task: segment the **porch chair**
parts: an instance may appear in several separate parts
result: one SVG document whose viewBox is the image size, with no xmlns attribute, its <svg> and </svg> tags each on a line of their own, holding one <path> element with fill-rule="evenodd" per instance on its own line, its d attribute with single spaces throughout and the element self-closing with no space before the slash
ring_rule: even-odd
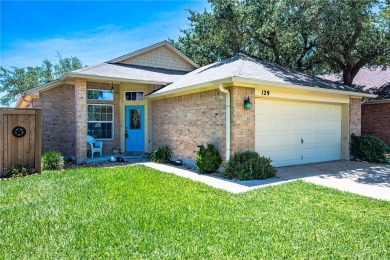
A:
<svg viewBox="0 0 390 260">
<path fill-rule="evenodd" d="M 100 141 L 96 141 L 92 136 L 88 135 L 87 136 L 87 144 L 89 144 L 91 148 L 91 158 L 95 157 L 94 156 L 94 153 L 100 153 L 100 157 L 102 157 L 102 153 L 103 143 Z"/>
</svg>

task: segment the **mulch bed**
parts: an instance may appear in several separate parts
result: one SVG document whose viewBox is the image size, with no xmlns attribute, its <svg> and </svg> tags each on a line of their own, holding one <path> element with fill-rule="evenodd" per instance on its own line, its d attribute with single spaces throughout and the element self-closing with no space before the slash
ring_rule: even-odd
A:
<svg viewBox="0 0 390 260">
<path fill-rule="evenodd" d="M 82 168 L 101 167 L 113 167 L 124 166 L 132 164 L 134 164 L 134 162 L 126 162 L 128 161 L 122 162 L 114 162 L 108 161 L 91 163 L 83 164 L 78 164 L 71 162 L 67 161 L 66 163 L 65 161 L 64 169 L 75 169 Z"/>
</svg>

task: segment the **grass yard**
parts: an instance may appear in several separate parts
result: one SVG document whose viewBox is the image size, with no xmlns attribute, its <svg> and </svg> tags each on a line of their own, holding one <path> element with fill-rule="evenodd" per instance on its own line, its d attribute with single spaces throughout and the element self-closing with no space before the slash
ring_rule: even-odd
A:
<svg viewBox="0 0 390 260">
<path fill-rule="evenodd" d="M 127 166 L 115 168 L 83 168 L 58 172 L 46 172 L 40 175 L 0 182 L 0 259 L 67 258 L 123 258 L 128 259 L 167 258 L 257 259 L 262 258 L 319 258 L 390 259 L 390 203 L 341 192 L 299 181 L 266 188 L 239 195 L 234 195 L 208 186 L 142 166 Z"/>
</svg>

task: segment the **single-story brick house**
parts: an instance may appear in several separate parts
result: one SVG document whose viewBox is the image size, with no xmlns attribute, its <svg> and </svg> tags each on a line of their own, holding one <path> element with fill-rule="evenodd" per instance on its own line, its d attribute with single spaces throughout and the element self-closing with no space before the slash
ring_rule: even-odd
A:
<svg viewBox="0 0 390 260">
<path fill-rule="evenodd" d="M 358 73 L 354 79 L 353 84 L 354 87 L 361 90 L 378 95 L 375 99 L 371 99 L 365 100 L 362 104 L 362 117 L 361 122 L 362 134 L 366 134 L 373 135 L 379 138 L 389 146 L 390 146 L 390 68 L 385 69 L 380 67 L 374 69 L 362 68 Z M 324 78 L 334 81 L 340 81 L 340 75 L 329 75 Z"/>
<path fill-rule="evenodd" d="M 352 133 L 361 134 L 361 98 L 374 96 L 341 84 L 295 72 L 244 55 L 240 55 L 202 67 L 200 67 L 171 45 L 165 41 L 97 65 L 66 73 L 58 80 L 31 90 L 17 100 L 17 107 L 41 107 L 43 120 L 43 151 L 56 150 L 67 156 L 74 156 L 79 164 L 87 160 L 86 136 L 91 135 L 104 142 L 104 153 L 110 154 L 113 147 L 120 147 L 123 152 L 146 152 L 164 145 L 170 146 L 174 157 L 193 162 L 199 145 L 210 143 L 215 145 L 226 161 L 236 152 L 250 150 L 271 158 L 276 166 L 294 165 L 342 159 L 349 159 L 349 140 Z M 249 110 L 244 107 L 244 103 L 249 101 L 252 106 Z"/>
</svg>

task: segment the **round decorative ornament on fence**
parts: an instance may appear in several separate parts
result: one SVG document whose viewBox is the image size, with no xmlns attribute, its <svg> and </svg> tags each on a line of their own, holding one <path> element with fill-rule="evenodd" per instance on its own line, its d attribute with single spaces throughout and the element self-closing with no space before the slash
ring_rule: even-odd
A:
<svg viewBox="0 0 390 260">
<path fill-rule="evenodd" d="M 25 136 L 26 132 L 26 129 L 24 127 L 20 126 L 17 126 L 13 128 L 12 132 L 13 136 L 18 137 L 16 138 L 20 138 L 24 136 Z"/>
</svg>

